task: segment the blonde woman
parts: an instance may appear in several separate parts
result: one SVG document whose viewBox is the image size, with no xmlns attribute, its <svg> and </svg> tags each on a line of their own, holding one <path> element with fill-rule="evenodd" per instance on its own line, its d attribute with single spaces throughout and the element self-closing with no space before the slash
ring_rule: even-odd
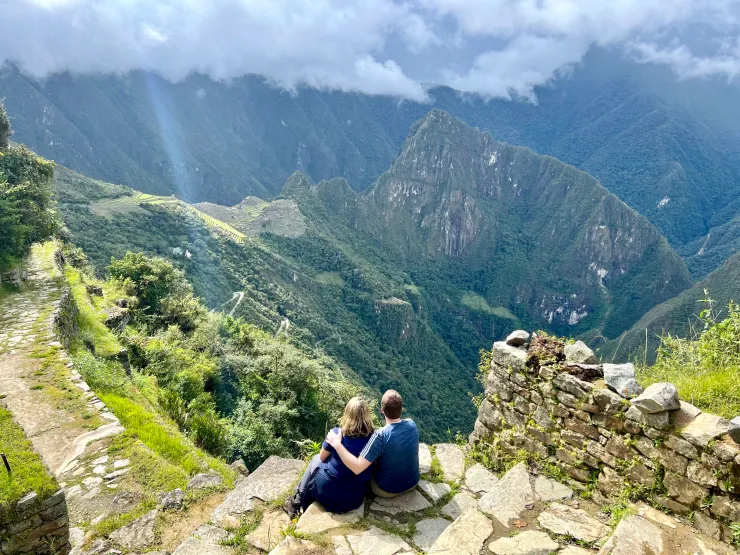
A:
<svg viewBox="0 0 740 555">
<path fill-rule="evenodd" d="M 291 518 L 295 518 L 301 509 L 305 511 L 314 500 L 320 502 L 328 512 L 342 513 L 355 509 L 362 504 L 372 476 L 372 467 L 358 474 L 346 467 L 334 448 L 324 441 L 320 453 L 313 457 L 294 495 L 287 499 L 284 508 Z M 360 397 L 353 397 L 347 404 L 339 427 L 333 429 L 331 433 L 342 435 L 341 443 L 345 449 L 356 456 L 363 450 L 373 434 L 374 430 L 370 408 L 366 400 Z"/>
</svg>

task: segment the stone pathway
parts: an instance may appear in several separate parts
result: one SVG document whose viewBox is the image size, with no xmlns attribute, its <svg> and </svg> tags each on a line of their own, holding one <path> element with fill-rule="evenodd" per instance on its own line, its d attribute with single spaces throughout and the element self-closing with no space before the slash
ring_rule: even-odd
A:
<svg viewBox="0 0 740 555">
<path fill-rule="evenodd" d="M 124 462 L 110 459 L 110 469 L 106 461 L 110 458 L 99 445 L 100 441 L 123 431 L 117 419 L 94 394 L 73 367 L 72 362 L 55 335 L 53 323 L 56 310 L 62 297 L 64 281 L 54 258 L 55 244 L 51 242 L 34 247 L 22 270 L 25 279 L 20 290 L 5 294 L 0 300 L 0 391 L 2 402 L 25 432 L 51 472 L 65 485 L 64 480 L 73 476 L 84 482 L 66 491 L 71 524 L 94 519 L 99 514 L 75 511 L 75 497 L 94 497 L 104 483 L 110 487 L 117 477 L 110 473 L 124 471 Z M 92 450 L 98 450 L 98 463 L 87 472 L 80 463 L 80 457 Z"/>
<path fill-rule="evenodd" d="M 214 512 L 210 523 L 199 529 L 175 551 L 175 555 L 234 555 L 237 551 L 223 545 L 244 519 L 263 511 L 262 520 L 246 538 L 245 552 L 275 555 L 405 555 L 425 553 L 432 555 L 653 555 L 730 555 L 735 552 L 731 547 L 697 533 L 689 524 L 645 505 L 635 505 L 614 531 L 609 525 L 609 517 L 592 502 L 576 498 L 569 487 L 541 474 L 532 475 L 521 462 L 499 478 L 480 465 L 465 461 L 464 451 L 457 446 L 447 444 L 442 447 L 443 458 L 438 458 L 439 446 L 431 447 L 429 468 L 437 467 L 451 482 L 434 482 L 428 473 L 415 490 L 391 500 L 369 499 L 358 510 L 345 514 L 328 513 L 316 502 L 294 523 L 290 523 L 278 506 L 300 477 L 305 463 L 273 456 L 241 483 Z"/>
</svg>

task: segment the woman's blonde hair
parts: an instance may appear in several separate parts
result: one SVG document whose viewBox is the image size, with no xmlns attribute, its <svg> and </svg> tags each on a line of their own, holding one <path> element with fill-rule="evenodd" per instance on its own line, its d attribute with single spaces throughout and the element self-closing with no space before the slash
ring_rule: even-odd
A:
<svg viewBox="0 0 740 555">
<path fill-rule="evenodd" d="M 373 433 L 374 429 L 371 412 L 368 402 L 361 397 L 356 396 L 350 399 L 346 405 L 343 416 L 340 423 L 343 435 L 351 437 L 363 437 L 368 436 Z"/>
</svg>

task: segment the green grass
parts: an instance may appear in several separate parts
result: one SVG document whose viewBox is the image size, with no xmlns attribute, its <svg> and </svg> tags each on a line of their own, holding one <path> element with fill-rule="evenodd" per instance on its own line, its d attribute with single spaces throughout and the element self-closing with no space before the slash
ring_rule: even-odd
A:
<svg viewBox="0 0 740 555">
<path fill-rule="evenodd" d="M 740 413 L 740 366 L 725 367 L 710 369 L 705 369 L 688 366 L 677 366 L 658 364 L 652 367 L 642 367 L 638 369 L 638 379 L 643 386 L 659 382 L 668 382 L 674 384 L 677 388 L 681 399 L 690 403 L 707 412 L 719 415 L 728 418 L 733 418 Z"/>
<path fill-rule="evenodd" d="M 11 467 L 12 473 L 8 474 L 3 465 L 0 464 L 0 507 L 8 507 L 31 491 L 35 491 L 40 498 L 44 499 L 57 491 L 59 487 L 56 481 L 48 472 L 42 461 L 41 456 L 35 452 L 31 443 L 26 437 L 21 427 L 14 421 L 11 412 L 0 406 L 0 448 L 6 456 Z"/>
<path fill-rule="evenodd" d="M 732 302 L 728 307 L 727 317 L 720 321 L 710 301 L 710 308 L 702 312 L 701 317 L 705 325 L 704 330 L 693 339 L 683 339 L 668 335 L 662 336 L 658 359 L 653 367 L 642 366 L 638 368 L 638 376 L 644 385 L 659 382 L 671 382 L 677 387 L 681 399 L 690 402 L 705 411 L 732 419 L 740 413 L 740 308 Z"/>
<path fill-rule="evenodd" d="M 319 272 L 314 278 L 314 280 L 320 283 L 328 285 L 334 285 L 343 286 L 345 283 L 339 272 Z"/>
<path fill-rule="evenodd" d="M 511 320 L 518 321 L 518 318 L 508 309 L 502 306 L 492 307 L 489 305 L 485 298 L 473 292 L 467 292 L 462 296 L 461 303 L 469 309 L 474 311 L 492 315 Z"/>
<path fill-rule="evenodd" d="M 122 346 L 116 337 L 103 323 L 103 317 L 100 311 L 93 304 L 86 290 L 85 278 L 81 272 L 67 265 L 65 269 L 65 274 L 75 301 L 79 310 L 77 319 L 81 335 L 86 335 L 91 338 L 95 345 L 96 354 L 103 357 L 113 356 L 122 350 Z"/>
<path fill-rule="evenodd" d="M 154 453 L 181 470 L 188 476 L 211 469 L 218 471 L 228 482 L 233 474 L 224 463 L 207 455 L 198 449 L 179 432 L 174 425 L 167 424 L 162 417 L 154 412 L 145 408 L 143 404 L 119 394 L 110 392 L 98 392 L 99 397 L 118 418 L 131 436 L 137 438 Z"/>
</svg>

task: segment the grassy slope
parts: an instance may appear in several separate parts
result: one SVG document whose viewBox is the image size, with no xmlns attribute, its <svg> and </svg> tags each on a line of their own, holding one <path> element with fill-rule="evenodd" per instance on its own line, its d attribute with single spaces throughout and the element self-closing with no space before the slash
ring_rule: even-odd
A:
<svg viewBox="0 0 740 555">
<path fill-rule="evenodd" d="M 4 466 L 0 465 L 0 507 L 9 507 L 30 491 L 35 491 L 42 500 L 57 491 L 59 487 L 57 482 L 48 471 L 38 453 L 34 451 L 32 444 L 26 437 L 21 427 L 13 421 L 11 412 L 0 406 L 0 445 L 10 464 L 12 472 L 7 474 Z"/>
<path fill-rule="evenodd" d="M 701 301 L 708 298 L 713 299 L 717 307 L 726 307 L 731 300 L 740 300 L 740 252 L 725 262 L 721 267 L 710 274 L 703 280 L 681 294 L 657 306 L 644 315 L 640 320 L 621 336 L 602 345 L 600 339 L 592 338 L 591 345 L 598 346 L 601 356 L 606 360 L 622 360 L 626 358 L 653 361 L 662 334 L 667 333 L 682 336 L 694 336 L 701 331 L 703 325 L 696 316 L 705 306 Z M 645 358 L 645 345 L 647 340 L 648 351 Z"/>
</svg>

